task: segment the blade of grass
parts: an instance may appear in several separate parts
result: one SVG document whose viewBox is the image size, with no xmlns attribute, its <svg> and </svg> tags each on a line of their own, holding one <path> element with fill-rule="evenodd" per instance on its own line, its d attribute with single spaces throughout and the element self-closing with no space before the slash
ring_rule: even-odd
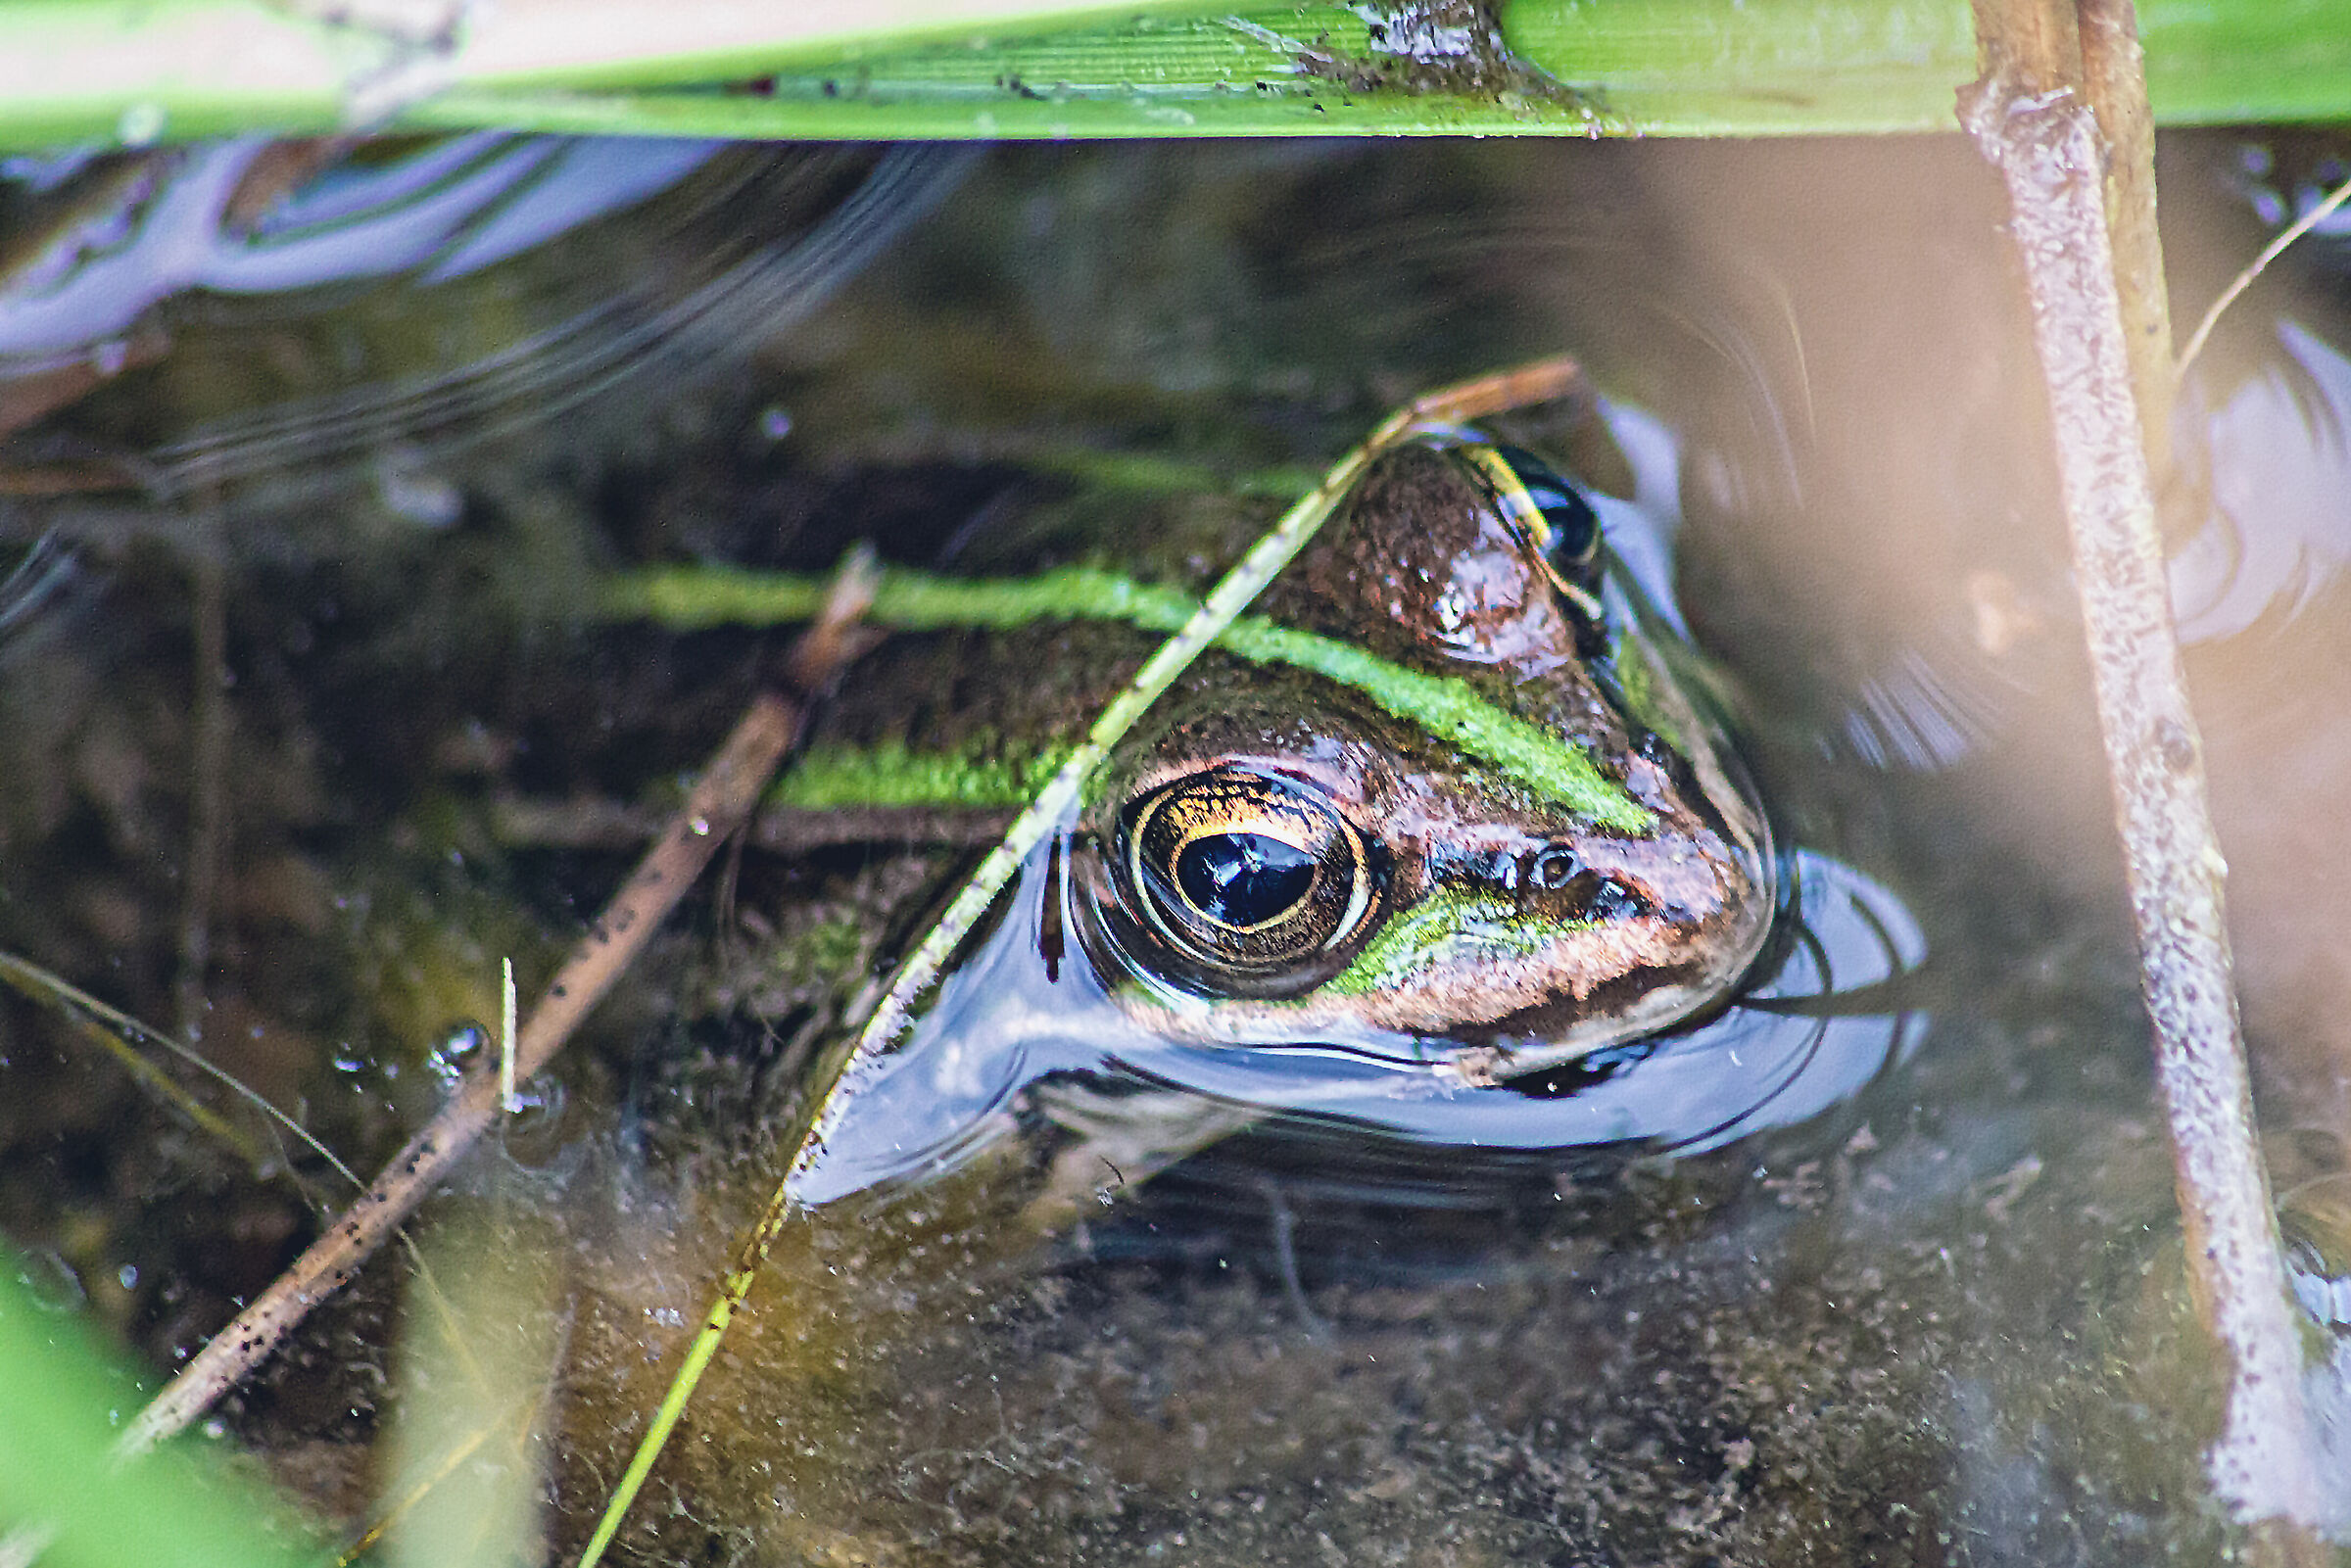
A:
<svg viewBox="0 0 2351 1568">
<path fill-rule="evenodd" d="M 514 0 L 500 6 L 298 6 L 247 0 L 7 0 L 0 4 L 0 145 L 31 147 L 93 139 L 129 144 L 256 130 L 300 133 L 360 125 L 450 86 L 638 85 L 749 79 L 795 61 L 840 60 L 912 41 L 971 41 L 1172 8 L 1200 12 L 1199 0 L 887 0 L 858 5 L 680 6 L 648 0 Z"/>
<path fill-rule="evenodd" d="M 259 1096 L 182 1044 L 96 999 L 52 973 L 14 955 L 0 952 L 0 982 L 31 1000 L 54 1009 L 73 1023 L 78 1032 L 115 1058 L 137 1081 L 163 1099 L 188 1120 L 252 1165 L 266 1164 L 266 1152 L 247 1134 L 194 1099 L 139 1048 L 143 1045 L 177 1056 L 275 1114 Z"/>
<path fill-rule="evenodd" d="M 2184 374 L 2201 353 L 2228 309 L 2281 254 L 2351 201 L 2351 180 L 2346 181 L 2282 230 L 2233 278 L 2208 309 L 2177 359 L 2178 373 Z"/>
<path fill-rule="evenodd" d="M 1967 7 L 1956 0 L 1519 0 L 1499 8 L 1501 45 L 1566 90 L 1455 89 L 1440 73 L 1425 80 L 1377 46 L 1362 15 L 1337 5 L 1169 19 L 954 49 L 885 52 L 764 75 L 755 94 L 630 90 L 519 92 L 462 89 L 417 107 L 412 121 L 439 125 L 518 124 L 551 131 L 809 138 L 1518 134 L 1767 135 L 1891 133 L 1953 129 L 1952 93 L 1975 73 L 1974 40 Z M 2290 0 L 2279 9 L 2168 0 L 2149 8 L 2148 46 L 2154 117 L 2166 123 L 2340 118 L 2351 95 L 2351 35 L 2331 0 Z"/>
<path fill-rule="evenodd" d="M 401 118 L 406 127 L 457 129 L 488 125 L 567 134 L 711 136 L 758 140 L 1024 140 L 1534 134 L 1583 136 L 1638 133 L 1635 123 L 1565 105 L 1526 104 L 1510 107 L 1454 94 L 1358 93 L 1330 83 L 1302 83 L 1277 93 L 1250 94 L 1204 88 L 1179 93 L 1139 91 L 1029 98 L 1014 92 L 984 95 L 923 89 L 843 99 L 828 96 L 819 81 L 786 83 L 760 96 L 699 92 L 594 93 L 453 93 L 420 105 Z M 1715 134 L 1749 134 L 1755 128 L 1725 120 Z M 1834 128 L 1845 131 L 1916 127 L 1847 123 Z"/>
<path fill-rule="evenodd" d="M 868 6 L 675 7 L 650 0 L 524 0 L 499 7 L 422 8 L 406 26 L 381 20 L 391 8 L 278 7 L 262 0 L 0 0 L 0 146 L 26 148 L 78 140 L 135 142 L 240 131 L 309 132 L 375 123 L 406 112 L 405 124 L 611 133 L 822 138 L 1507 133 L 1697 135 L 1884 132 L 1953 128 L 1949 94 L 1974 71 L 1966 0 L 1501 0 L 1494 47 L 1463 57 L 1382 46 L 1360 12 L 1328 1 L 1230 14 L 1199 0 L 888 0 Z M 2142 19 L 2152 111 L 2163 124 L 2338 119 L 2351 112 L 2351 37 L 2336 0 L 2152 0 Z"/>
</svg>

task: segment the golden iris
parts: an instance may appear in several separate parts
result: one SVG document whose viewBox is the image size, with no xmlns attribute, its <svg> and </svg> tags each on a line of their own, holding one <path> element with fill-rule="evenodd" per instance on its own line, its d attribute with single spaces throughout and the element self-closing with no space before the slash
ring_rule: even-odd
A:
<svg viewBox="0 0 2351 1568">
<path fill-rule="evenodd" d="M 1181 953 L 1222 967 L 1260 972 L 1284 968 L 1328 952 L 1361 930 L 1376 900 L 1375 877 L 1364 838 L 1345 818 L 1307 786 L 1228 764 L 1176 780 L 1150 791 L 1128 807 L 1122 821 L 1122 860 L 1150 927 Z"/>
</svg>

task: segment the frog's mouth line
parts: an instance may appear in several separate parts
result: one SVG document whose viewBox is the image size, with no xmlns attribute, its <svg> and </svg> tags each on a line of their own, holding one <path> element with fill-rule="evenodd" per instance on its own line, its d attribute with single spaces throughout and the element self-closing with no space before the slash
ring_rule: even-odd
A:
<svg viewBox="0 0 2351 1568">
<path fill-rule="evenodd" d="M 1191 1044 L 1276 1049 L 1323 1044 L 1365 1049 L 1382 1058 L 1427 1063 L 1432 1041 L 1452 1040 L 1445 1053 L 1471 1084 L 1537 1070 L 1681 1025 L 1732 1000 L 1769 945 L 1781 897 L 1772 862 L 1741 856 L 1752 869 L 1744 896 L 1705 921 L 1698 938 L 1659 916 L 1557 918 L 1529 911 L 1500 893 L 1474 888 L 1442 889 L 1391 918 L 1339 974 L 1300 997 L 1255 1000 L 1206 996 L 1184 988 L 1133 960 L 1107 928 L 1098 896 L 1076 876 L 1063 912 L 1123 1014 L 1141 1028 Z M 1482 976 L 1482 984 L 1433 988 L 1431 994 L 1383 1008 L 1380 998 L 1449 965 Z M 1559 1018 L 1589 1002 L 1597 1008 L 1581 1019 Z"/>
</svg>

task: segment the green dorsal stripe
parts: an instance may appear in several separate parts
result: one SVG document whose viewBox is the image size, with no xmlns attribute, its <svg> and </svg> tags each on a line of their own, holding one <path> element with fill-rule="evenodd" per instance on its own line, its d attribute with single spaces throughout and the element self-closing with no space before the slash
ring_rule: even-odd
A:
<svg viewBox="0 0 2351 1568">
<path fill-rule="evenodd" d="M 953 751 L 919 751 L 893 741 L 868 746 L 823 743 L 809 747 L 778 780 L 768 798 L 773 805 L 815 810 L 835 810 L 851 807 L 1020 808 L 1045 786 L 1067 759 L 1072 748 L 1065 743 L 1029 756 L 1001 755 L 976 745 Z"/>
<path fill-rule="evenodd" d="M 1599 770 L 1585 750 L 1486 701 L 1466 683 L 1402 666 L 1335 640 L 1249 616 L 1233 623 L 1217 645 L 1253 662 L 1289 664 L 1354 688 L 1391 714 L 1421 726 L 1432 736 L 1484 762 L 1546 800 L 1560 804 L 1596 824 L 1627 832 L 1645 832 L 1652 825 L 1652 815 Z"/>
<path fill-rule="evenodd" d="M 1597 825 L 1631 833 L 1649 831 L 1654 818 L 1576 745 L 1493 705 L 1464 682 L 1405 667 L 1345 642 L 1256 617 L 1243 617 L 1218 638 L 1218 645 L 1245 660 L 1300 668 L 1355 689 L 1385 710 L 1486 764 L 1545 800 L 1565 807 Z M 902 630 L 1013 629 L 1041 620 L 1112 620 L 1162 633 L 1179 629 L 1198 602 L 1182 592 L 1086 568 L 1066 568 L 1024 579 L 957 579 L 890 567 L 883 573 L 866 621 Z M 614 617 L 650 619 L 674 631 L 793 623 L 811 618 L 821 604 L 830 580 L 713 567 L 673 567 L 619 575 L 606 581 L 603 609 Z"/>
</svg>

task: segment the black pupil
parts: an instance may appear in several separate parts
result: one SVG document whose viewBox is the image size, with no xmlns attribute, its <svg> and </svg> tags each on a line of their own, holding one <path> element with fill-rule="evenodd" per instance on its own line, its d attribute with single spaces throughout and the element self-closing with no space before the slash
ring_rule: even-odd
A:
<svg viewBox="0 0 2351 1568">
<path fill-rule="evenodd" d="M 1207 919 L 1230 927 L 1253 927 L 1281 916 L 1304 898 L 1314 879 L 1316 862 L 1309 853 L 1272 837 L 1259 833 L 1235 832 L 1204 836 L 1186 844 L 1176 857 L 1174 874 L 1185 897 Z"/>
<path fill-rule="evenodd" d="M 1550 554 L 1560 564 L 1580 562 L 1591 556 L 1601 536 L 1597 513 L 1582 494 L 1541 459 L 1515 447 L 1500 446 L 1495 450 L 1510 464 L 1554 534 Z"/>
</svg>

